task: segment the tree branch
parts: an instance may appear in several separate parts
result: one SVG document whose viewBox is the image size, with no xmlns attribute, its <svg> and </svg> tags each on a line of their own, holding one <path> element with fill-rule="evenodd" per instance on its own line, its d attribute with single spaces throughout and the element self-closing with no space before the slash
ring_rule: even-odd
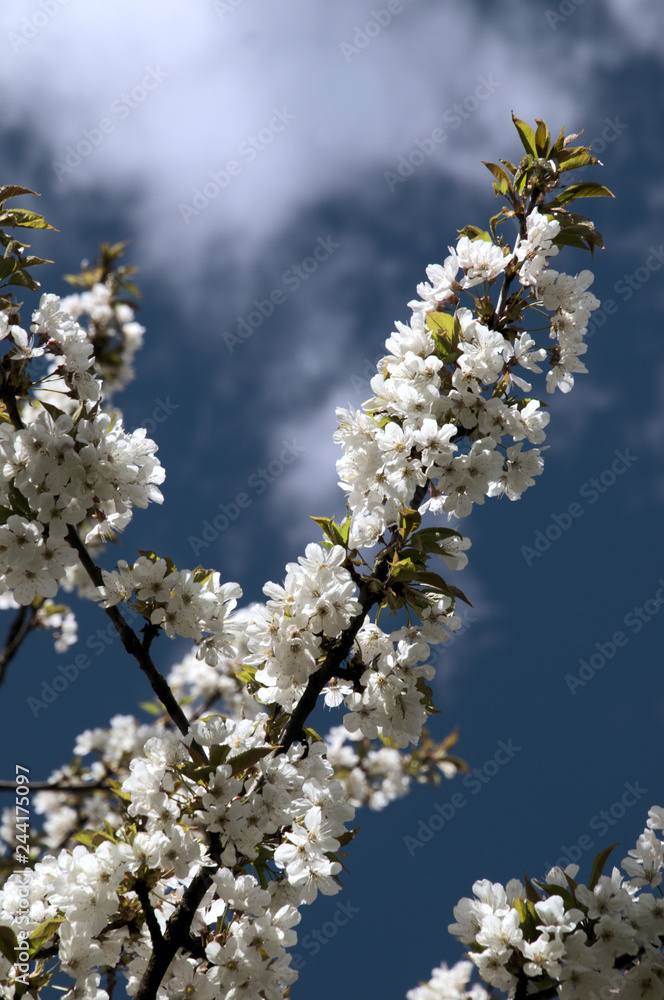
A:
<svg viewBox="0 0 664 1000">
<path fill-rule="evenodd" d="M 157 992 L 166 972 L 178 949 L 188 941 L 191 924 L 199 906 L 212 883 L 213 875 L 220 866 L 221 839 L 218 833 L 210 834 L 211 852 L 215 864 L 202 867 L 194 877 L 185 892 L 179 905 L 168 921 L 161 943 L 155 947 L 138 989 L 134 996 L 134 1000 L 156 1000 Z"/>
<path fill-rule="evenodd" d="M 164 939 L 153 908 L 150 899 L 148 886 L 139 878 L 137 878 L 133 887 L 142 907 L 154 950 L 162 948 L 164 944 Z"/>
<path fill-rule="evenodd" d="M 373 575 L 361 579 L 359 601 L 362 609 L 349 625 L 332 644 L 322 664 L 316 672 L 310 676 L 304 692 L 292 713 L 280 739 L 280 753 L 284 752 L 295 742 L 302 739 L 304 722 L 308 716 L 314 709 L 318 698 L 325 684 L 333 677 L 338 675 L 342 662 L 348 657 L 353 643 L 369 612 L 373 606 L 382 602 L 383 595 L 379 590 L 375 592 L 370 590 L 368 585 L 371 580 L 385 582 L 389 573 L 388 555 L 393 551 L 398 552 L 404 543 L 405 539 L 399 544 L 397 533 L 394 529 L 391 538 L 374 560 Z M 411 502 L 415 511 L 421 506 L 430 484 L 428 480 L 417 488 Z"/>
<path fill-rule="evenodd" d="M 35 624 L 35 619 L 38 609 L 32 606 L 26 607 L 20 607 L 8 632 L 4 647 L 0 653 L 0 685 L 4 680 L 8 665 L 16 654 L 22 642 Z"/>
<path fill-rule="evenodd" d="M 88 784 L 69 785 L 65 782 L 57 781 L 52 783 L 47 781 L 37 782 L 29 781 L 29 787 L 30 791 L 52 791 L 72 793 L 81 792 L 87 792 L 97 790 L 104 790 L 111 791 L 110 785 L 105 784 L 101 781 Z M 0 792 L 5 791 L 15 791 L 16 788 L 24 786 L 25 782 L 6 780 L 0 780 Z"/>
<path fill-rule="evenodd" d="M 138 637 L 116 606 L 103 608 L 113 623 L 127 652 L 134 657 L 149 681 L 153 690 L 164 706 L 170 717 L 183 735 L 191 737 L 189 722 L 165 679 L 155 666 L 149 654 L 146 644 L 140 641 Z M 96 587 L 104 587 L 102 571 L 94 562 L 74 527 L 70 525 L 66 538 L 69 544 L 75 549 L 86 572 Z M 191 738 L 190 753 L 197 763 L 209 763 L 204 750 L 195 740 Z"/>
</svg>

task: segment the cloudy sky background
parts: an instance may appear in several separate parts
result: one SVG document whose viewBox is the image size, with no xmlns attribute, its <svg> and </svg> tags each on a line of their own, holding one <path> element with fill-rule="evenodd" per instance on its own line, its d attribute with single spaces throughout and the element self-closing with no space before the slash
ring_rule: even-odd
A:
<svg viewBox="0 0 664 1000">
<path fill-rule="evenodd" d="M 324 926 L 344 899 L 360 912 L 316 955 L 300 944 L 303 969 L 292 996 L 400 998 L 440 960 L 456 961 L 461 950 L 445 931 L 454 905 L 478 877 L 538 876 L 586 834 L 581 873 L 587 877 L 595 852 L 617 840 L 619 861 L 641 832 L 649 804 L 661 802 L 662 614 L 630 629 L 624 618 L 654 595 L 664 574 L 662 551 L 664 364 L 661 342 L 663 234 L 662 140 L 664 12 L 657 0 L 446 2 L 403 0 L 386 22 L 385 3 L 241 0 L 147 3 L 40 0 L 1 9 L 2 179 L 43 193 L 38 207 L 60 232 L 37 235 L 33 246 L 57 263 L 41 276 L 46 290 L 67 293 L 61 276 L 95 253 L 99 240 L 132 239 L 127 259 L 140 265 L 146 344 L 137 361 L 137 379 L 118 400 L 131 427 L 171 411 L 153 430 L 167 474 L 164 507 L 137 513 L 118 554 L 132 560 L 140 546 L 171 556 L 180 567 L 203 563 L 240 582 L 249 601 L 318 535 L 307 516 L 344 509 L 335 481 L 334 407 L 367 399 L 369 376 L 395 319 L 408 320 L 407 305 L 428 264 L 442 259 L 464 224 L 485 224 L 498 209 L 483 161 L 521 156 L 509 114 L 580 132 L 606 166 L 591 176 L 616 192 L 617 200 L 576 203 L 595 219 L 608 247 L 593 260 L 573 249 L 559 257 L 559 270 L 594 269 L 596 295 L 615 304 L 596 316 L 587 365 L 572 395 L 552 397 L 545 473 L 519 503 L 489 501 L 460 527 L 473 541 L 469 568 L 454 578 L 472 600 L 466 629 L 438 658 L 436 735 L 460 726 L 459 753 L 476 769 L 493 758 L 501 742 L 520 748 L 476 794 L 459 779 L 436 790 L 420 788 L 382 814 L 362 814 L 343 894 L 305 911 L 300 937 Z M 3 778 L 20 762 L 39 780 L 70 755 L 76 733 L 136 707 L 149 693 L 141 673 L 113 647 L 36 719 L 26 702 L 58 669 L 50 644 L 38 635 L 13 663 L 1 693 Z M 629 638 L 593 679 L 572 694 L 565 680 L 619 629 Z M 404 841 L 457 791 L 466 802 L 429 842 L 409 851 Z M 203 526 L 242 491 L 252 500 L 230 528 L 200 548 Z M 584 512 L 541 556 L 523 553 L 575 501 Z M 395 182 L 397 167 L 439 128 L 445 136 L 410 176 Z M 616 451 L 634 456 L 625 472 L 594 501 L 590 481 L 612 467 Z M 259 496 L 251 476 L 279 459 L 287 442 L 297 455 Z M 299 286 L 292 275 L 322 242 L 330 254 Z M 103 624 L 94 608 L 81 610 L 79 646 Z M 184 649 L 163 639 L 154 653 L 165 670 Z M 249 316 L 277 290 L 280 302 L 262 323 Z M 634 807 L 618 806 L 627 783 L 647 790 Z M 99 140 L 78 162 L 70 155 L 88 132 Z M 248 340 L 233 343 L 242 320 L 256 326 Z M 230 169 L 226 186 L 208 186 Z M 600 836 L 602 809 L 612 818 Z M 247 152 L 258 133 L 261 151 Z"/>
</svg>

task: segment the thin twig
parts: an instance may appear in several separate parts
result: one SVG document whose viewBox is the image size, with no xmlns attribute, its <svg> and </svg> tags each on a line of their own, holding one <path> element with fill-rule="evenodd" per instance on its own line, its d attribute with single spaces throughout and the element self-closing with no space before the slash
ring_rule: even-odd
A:
<svg viewBox="0 0 664 1000">
<path fill-rule="evenodd" d="M 51 782 L 47 781 L 37 782 L 29 781 L 29 787 L 30 791 L 52 791 L 72 793 L 81 792 L 86 792 L 98 790 L 103 790 L 112 791 L 111 786 L 100 781 L 94 783 L 71 785 L 61 781 Z M 17 787 L 24 787 L 27 783 L 24 781 L 0 780 L 0 792 L 5 791 L 15 791 Z"/>
<path fill-rule="evenodd" d="M 153 690 L 182 734 L 191 737 L 189 723 L 186 716 L 162 674 L 157 669 L 150 656 L 145 643 L 141 641 L 116 606 L 103 608 L 113 623 L 127 652 L 134 657 L 149 681 Z M 84 568 L 95 587 L 103 587 L 104 583 L 101 569 L 94 562 L 74 527 L 70 525 L 66 538 L 69 544 L 75 549 Z M 199 763 L 208 763 L 207 757 L 203 749 L 192 737 L 189 747 L 192 757 Z"/>
<path fill-rule="evenodd" d="M 0 653 L 0 685 L 4 680 L 7 667 L 18 651 L 22 642 L 35 625 L 35 620 L 38 608 L 31 607 L 20 607 L 8 632 L 4 647 Z"/>
</svg>

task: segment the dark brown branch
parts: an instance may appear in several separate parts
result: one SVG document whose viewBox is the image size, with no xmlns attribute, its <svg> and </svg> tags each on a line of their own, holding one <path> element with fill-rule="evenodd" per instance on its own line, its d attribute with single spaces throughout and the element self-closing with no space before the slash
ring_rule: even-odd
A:
<svg viewBox="0 0 664 1000">
<path fill-rule="evenodd" d="M 360 592 L 360 602 L 363 610 L 357 615 L 334 643 L 322 664 L 316 672 L 310 676 L 305 690 L 294 709 L 279 741 L 281 753 L 285 752 L 293 743 L 304 738 L 304 723 L 315 707 L 319 696 L 324 687 L 341 670 L 341 665 L 350 653 L 354 641 L 372 606 L 382 601 L 380 593 L 371 593 L 364 584 Z"/>
<path fill-rule="evenodd" d="M 349 625 L 332 644 L 322 664 L 315 673 L 310 676 L 304 692 L 294 709 L 279 741 L 280 747 L 279 752 L 283 753 L 295 742 L 302 739 L 304 723 L 315 707 L 319 696 L 325 685 L 333 677 L 339 675 L 341 665 L 350 653 L 353 643 L 371 608 L 383 600 L 381 589 L 371 590 L 368 583 L 373 580 L 384 584 L 389 574 L 389 557 L 394 553 L 399 551 L 405 540 L 399 543 L 399 537 L 395 529 L 390 540 L 375 558 L 372 577 L 363 578 L 359 588 L 359 602 L 362 609 Z M 411 502 L 415 511 L 420 507 L 429 488 L 429 480 L 417 488 Z"/>
<path fill-rule="evenodd" d="M 153 690 L 164 706 L 170 717 L 184 736 L 191 736 L 188 720 L 165 679 L 155 666 L 149 654 L 146 643 L 141 642 L 134 631 L 125 620 L 116 606 L 104 608 L 106 613 L 113 623 L 127 652 L 134 657 L 149 681 Z M 66 537 L 68 542 L 76 551 L 84 568 L 95 587 L 104 587 L 102 572 L 91 557 L 74 527 L 70 526 Z M 190 753 L 197 763 L 207 763 L 207 757 L 202 747 L 192 737 L 190 745 Z"/>
<path fill-rule="evenodd" d="M 137 991 L 134 995 L 134 1000 L 156 1000 L 157 992 L 169 966 L 179 948 L 187 945 L 191 924 L 199 906 L 212 883 L 213 875 L 221 864 L 220 857 L 221 843 L 219 833 L 210 834 L 211 849 L 210 853 L 214 860 L 214 865 L 202 867 L 190 883 L 179 905 L 168 921 L 162 941 L 154 950 Z"/>
<path fill-rule="evenodd" d="M 9 630 L 5 644 L 0 654 L 0 685 L 3 681 L 9 664 L 18 651 L 22 642 L 34 626 L 37 609 L 31 606 L 20 607 Z"/>
<path fill-rule="evenodd" d="M 0 400 L 5 406 L 11 421 L 16 430 L 24 429 L 24 425 L 19 412 L 15 393 L 8 381 L 7 362 L 6 356 L 0 365 Z"/>
<path fill-rule="evenodd" d="M 135 882 L 133 888 L 140 902 L 145 918 L 150 935 L 154 951 L 163 947 L 164 941 L 160 927 L 150 900 L 149 889 L 145 882 L 138 878 Z"/>
<path fill-rule="evenodd" d="M 341 665 L 350 653 L 354 641 L 371 608 L 383 600 L 382 588 L 370 589 L 371 580 L 382 584 L 388 579 L 390 565 L 388 557 L 400 548 L 399 537 L 395 528 L 390 540 L 375 559 L 372 576 L 365 579 L 360 586 L 359 600 L 362 609 L 331 645 L 321 667 L 312 675 L 279 740 L 279 753 L 303 737 L 303 725 L 315 706 L 324 685 L 341 669 Z M 215 865 L 201 868 L 188 887 L 179 906 L 168 921 L 163 945 L 155 948 L 134 1000 L 156 1000 L 157 991 L 179 947 L 185 947 L 190 938 L 189 930 L 196 911 L 212 882 L 212 876 L 219 866 L 220 842 L 219 834 L 212 834 L 210 855 L 215 859 Z M 412 502 L 415 509 L 421 505 L 429 486 L 428 481 L 416 490 Z"/>
<path fill-rule="evenodd" d="M 7 780 L 0 780 L 0 792 L 5 791 L 15 791 L 16 787 L 21 787 L 28 783 L 29 791 L 51 791 L 72 793 L 83 792 L 87 792 L 97 790 L 104 790 L 111 791 L 111 786 L 100 781 L 87 784 L 80 783 L 76 785 L 70 785 L 65 782 L 60 781 L 52 782 L 45 781 L 37 782 L 30 781 L 26 782 Z"/>
</svg>

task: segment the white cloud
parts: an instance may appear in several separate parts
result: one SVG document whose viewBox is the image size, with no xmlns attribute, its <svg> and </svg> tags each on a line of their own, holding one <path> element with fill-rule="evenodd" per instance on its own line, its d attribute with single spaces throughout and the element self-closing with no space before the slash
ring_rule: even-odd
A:
<svg viewBox="0 0 664 1000">
<path fill-rule="evenodd" d="M 527 5 L 507 20 L 488 18 L 476 4 L 446 6 L 405 1 L 403 11 L 351 57 L 341 50 L 372 22 L 371 6 L 362 10 L 353 2 L 273 5 L 269 0 L 246 0 L 221 17 L 211 2 L 185 6 L 177 0 L 163 0 L 156 18 L 153 6 L 121 0 L 91 4 L 68 3 L 24 44 L 25 21 L 21 11 L 3 9 L 2 28 L 13 54 L 3 60 L 0 78 L 12 86 L 12 120 L 30 123 L 46 146 L 48 161 L 60 160 L 106 117 L 114 128 L 60 183 L 71 198 L 79 188 L 129 189 L 138 195 L 137 230 L 144 234 L 136 248 L 142 260 L 161 268 L 178 259 L 178 268 L 192 271 L 209 242 L 231 240 L 235 257 L 249 266 L 268 237 L 286 227 L 298 210 L 326 196 L 371 181 L 381 198 L 388 194 L 383 174 L 440 126 L 447 134 L 423 167 L 472 182 L 487 183 L 480 161 L 507 146 L 509 111 L 513 105 L 522 117 L 540 116 L 572 126 L 586 113 L 580 104 L 593 71 L 593 59 L 575 60 L 574 51 L 585 42 L 574 33 L 544 32 L 536 49 L 522 44 L 530 20 Z M 186 225 L 178 208 L 234 158 L 240 172 Z M 243 141 L 269 127 L 275 107 L 295 117 L 254 155 L 237 153 Z M 564 46 L 566 71 L 553 88 L 541 63 L 556 63 Z M 166 76 L 151 90 L 132 92 L 156 66 Z"/>
</svg>

